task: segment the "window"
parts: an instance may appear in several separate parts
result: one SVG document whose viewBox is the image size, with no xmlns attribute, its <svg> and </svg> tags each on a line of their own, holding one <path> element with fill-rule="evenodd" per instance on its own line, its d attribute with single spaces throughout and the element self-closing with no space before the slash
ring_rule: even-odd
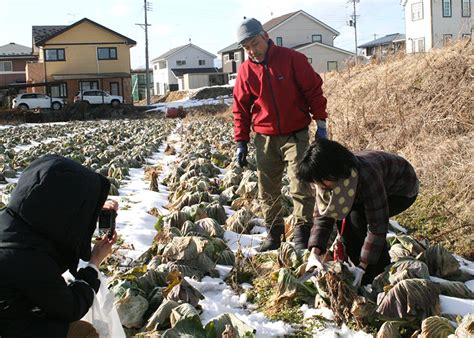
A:
<svg viewBox="0 0 474 338">
<path fill-rule="evenodd" d="M 449 45 L 452 40 L 452 34 L 443 34 L 443 46 L 445 46 Z"/>
<path fill-rule="evenodd" d="M 311 64 L 312 64 L 312 58 L 307 58 L 308 63 Z"/>
<path fill-rule="evenodd" d="M 51 86 L 51 96 L 54 97 L 67 97 L 67 84 L 65 83 L 63 83 L 59 85 L 55 85 Z"/>
<path fill-rule="evenodd" d="M 413 3 L 411 6 L 411 20 L 413 21 L 422 20 L 423 18 L 423 3 L 421 2 L 417 2 L 419 3 Z"/>
<path fill-rule="evenodd" d="M 223 59 L 224 59 L 224 63 L 230 62 L 229 61 L 229 54 L 224 54 Z"/>
<path fill-rule="evenodd" d="M 337 68 L 338 66 L 337 61 L 328 61 L 327 64 L 327 70 L 330 71 L 336 70 L 337 72 Z"/>
<path fill-rule="evenodd" d="M 418 39 L 413 39 L 413 52 L 417 53 L 421 53 L 425 51 L 425 39 L 423 38 L 416 38 Z"/>
<path fill-rule="evenodd" d="M 238 62 L 239 60 L 240 62 L 240 52 L 235 52 L 234 55 L 234 61 Z"/>
<path fill-rule="evenodd" d="M 115 95 L 120 95 L 119 92 L 119 83 L 117 82 L 110 82 L 110 94 Z"/>
<path fill-rule="evenodd" d="M 0 72 L 8 72 L 12 71 L 12 61 L 0 61 Z"/>
<path fill-rule="evenodd" d="M 37 98 L 37 94 L 23 94 L 21 97 L 22 99 L 26 99 Z"/>
<path fill-rule="evenodd" d="M 283 46 L 283 38 L 281 37 L 276 37 L 276 45 L 279 46 Z"/>
<path fill-rule="evenodd" d="M 154 66 L 154 70 L 158 70 L 156 69 L 158 68 L 156 64 Z"/>
<path fill-rule="evenodd" d="M 442 11 L 443 17 L 451 17 L 452 15 L 452 13 L 451 0 L 442 0 Z"/>
<path fill-rule="evenodd" d="M 65 61 L 65 50 L 63 49 L 45 49 L 45 60 L 48 61 Z"/>
<path fill-rule="evenodd" d="M 176 63 L 177 66 L 182 66 L 186 65 L 186 60 L 177 60 Z"/>
<path fill-rule="evenodd" d="M 98 82 L 96 81 L 80 81 L 79 86 L 80 90 L 83 90 L 81 91 L 87 90 L 98 89 Z"/>
<path fill-rule="evenodd" d="M 163 69 L 166 68 L 167 64 L 166 66 L 166 61 L 159 61 L 158 63 L 158 67 L 159 69 Z"/>
<path fill-rule="evenodd" d="M 321 43 L 322 41 L 322 35 L 320 34 L 313 34 L 312 37 L 312 42 L 317 42 Z"/>
<path fill-rule="evenodd" d="M 471 1 L 469 0 L 462 0 L 462 17 L 471 17 Z"/>
<path fill-rule="evenodd" d="M 205 60 L 198 60 L 198 64 L 201 66 L 204 66 L 205 64 Z"/>
<path fill-rule="evenodd" d="M 115 47 L 109 47 L 105 48 L 102 47 L 98 48 L 97 49 L 97 54 L 98 60 L 116 60 L 117 58 L 117 48 Z"/>
</svg>

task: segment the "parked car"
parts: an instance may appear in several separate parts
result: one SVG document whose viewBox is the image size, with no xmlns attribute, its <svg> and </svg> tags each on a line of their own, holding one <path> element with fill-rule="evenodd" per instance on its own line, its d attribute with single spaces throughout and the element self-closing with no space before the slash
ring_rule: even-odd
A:
<svg viewBox="0 0 474 338">
<path fill-rule="evenodd" d="M 118 95 L 112 95 L 104 91 L 100 90 L 86 90 L 82 92 L 77 93 L 74 98 L 74 102 L 82 101 L 91 104 L 110 104 L 115 107 L 123 103 L 123 97 Z"/>
<path fill-rule="evenodd" d="M 65 104 L 64 99 L 60 98 L 51 97 L 47 95 L 39 93 L 24 93 L 18 95 L 13 99 L 12 104 L 12 109 L 18 108 L 22 110 L 32 109 L 37 108 L 46 108 L 50 109 L 59 110 Z"/>
</svg>

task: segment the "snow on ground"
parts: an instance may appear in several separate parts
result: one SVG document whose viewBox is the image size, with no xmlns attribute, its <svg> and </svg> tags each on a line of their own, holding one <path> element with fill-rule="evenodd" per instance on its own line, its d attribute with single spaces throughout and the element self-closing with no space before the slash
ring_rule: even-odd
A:
<svg viewBox="0 0 474 338">
<path fill-rule="evenodd" d="M 154 227 L 157 218 L 147 213 L 151 208 L 156 207 L 161 214 L 165 215 L 170 212 L 164 207 L 168 202 L 169 191 L 166 186 L 159 184 L 159 192 L 150 191 L 144 176 L 144 168 L 139 169 L 130 169 L 130 175 L 119 190 L 120 196 L 111 197 L 120 202 L 120 207 L 117 218 L 117 231 L 126 243 L 132 244 L 133 248 L 124 254 L 131 259 L 136 259 L 151 246 L 156 231 Z M 223 280 L 231 270 L 230 266 L 217 265 L 217 269 L 220 274 L 221 278 L 204 277 L 200 282 L 186 278 L 188 282 L 201 292 L 206 298 L 199 302 L 203 309 L 201 318 L 204 325 L 213 318 L 225 312 L 231 312 L 257 330 L 257 337 L 279 337 L 292 333 L 291 326 L 281 321 L 271 321 L 261 313 L 252 311 L 252 304 L 247 304 L 245 294 L 237 295 Z M 254 255 L 258 246 L 267 234 L 265 228 L 256 226 L 252 234 L 239 234 L 229 231 L 225 231 L 224 238 L 231 250 L 236 251 L 239 247 L 246 256 Z M 152 157 L 147 160 L 147 164 L 161 166 L 162 170 L 158 180 L 161 181 L 175 164 L 177 156 L 164 154 L 164 150 L 167 144 L 172 144 L 178 154 L 181 149 L 179 131 L 180 126 L 173 132 Z M 440 296 L 441 307 L 442 313 L 450 313 L 463 314 L 474 311 L 474 300 L 469 300 Z M 345 337 L 350 338 L 373 337 L 367 333 L 354 331 L 345 326 L 339 327 L 329 324 L 327 328 L 317 333 L 317 337 Z M 211 102 L 210 100 L 197 101 L 186 99 L 170 103 L 155 105 L 157 110 L 182 105 L 186 107 Z M 301 309 L 306 318 L 316 315 L 331 319 L 334 315 L 330 309 L 311 309 L 304 305 Z M 474 271 L 474 263 L 461 258 L 457 257 L 461 264 L 461 268 L 467 272 Z M 391 227 L 406 234 L 406 229 L 391 220 Z M 474 290 L 474 280 L 465 284 Z M 226 205 L 225 209 L 229 216 L 233 211 Z"/>
<path fill-rule="evenodd" d="M 132 248 L 123 252 L 125 256 L 132 260 L 137 258 L 150 247 L 156 232 L 154 226 L 157 218 L 147 213 L 152 207 L 157 208 L 162 215 L 169 213 L 165 206 L 168 202 L 169 191 L 166 186 L 159 184 L 159 192 L 150 191 L 148 187 L 149 182 L 145 181 L 144 168 L 130 170 L 128 179 L 124 181 L 119 191 L 120 196 L 110 196 L 119 202 L 119 210 L 117 218 L 117 232 Z M 280 337 L 291 333 L 292 329 L 289 325 L 281 321 L 271 321 L 261 313 L 252 311 L 253 305 L 246 302 L 245 294 L 239 295 L 235 294 L 223 280 L 231 270 L 230 266 L 217 265 L 217 269 L 221 278 L 204 277 L 200 282 L 186 278 L 188 282 L 198 289 L 206 298 L 200 302 L 203 309 L 201 318 L 205 325 L 210 319 L 225 312 L 231 312 L 248 324 L 257 329 L 257 337 Z M 231 249 L 235 252 L 239 247 L 245 255 L 252 255 L 256 253 L 255 249 L 261 242 L 266 235 L 265 227 L 254 227 L 251 235 L 234 233 L 226 230 L 224 237 Z M 167 175 L 174 164 L 177 156 L 164 154 L 164 149 L 168 143 L 173 145 L 179 154 L 180 148 L 179 125 L 175 132 L 171 134 L 154 155 L 146 161 L 148 165 L 157 165 L 163 168 L 159 177 L 160 182 Z M 474 313 L 474 300 L 461 299 L 444 296 L 440 296 L 440 300 L 442 313 L 457 314 Z M 317 337 L 357 337 L 373 337 L 366 333 L 353 331 L 344 325 L 339 328 L 329 324 L 327 328 L 317 333 Z M 186 99 L 169 103 L 156 104 L 152 110 L 162 110 L 167 107 L 175 107 L 179 106 L 188 107 L 205 104 L 213 104 L 222 102 L 229 103 L 232 99 L 227 97 L 216 100 L 194 100 Z M 301 309 L 306 319 L 316 315 L 331 319 L 334 315 L 330 309 L 311 309 L 304 304 Z M 460 261 L 461 269 L 472 274 L 474 273 L 474 263 L 459 257 L 455 257 Z M 397 223 L 391 221 L 392 227 L 404 233 L 407 231 Z M 474 280 L 470 280 L 466 284 L 474 293 Z M 230 215 L 234 212 L 225 205 L 226 212 Z M 433 281 L 442 282 L 441 278 L 431 277 Z M 245 284 L 242 288 L 249 289 L 251 285 Z M 18 179 L 8 179 L 9 182 L 16 182 Z M 0 126 L 1 130 L 11 126 Z M 32 127 L 36 124 L 29 124 L 24 126 Z"/>
<path fill-rule="evenodd" d="M 214 98 L 198 100 L 186 98 L 177 101 L 157 103 L 158 104 L 152 104 L 153 107 L 145 112 L 164 111 L 168 108 L 178 108 L 180 105 L 184 108 L 206 105 L 224 104 L 231 105 L 234 99 L 227 95 L 219 98 Z"/>
</svg>

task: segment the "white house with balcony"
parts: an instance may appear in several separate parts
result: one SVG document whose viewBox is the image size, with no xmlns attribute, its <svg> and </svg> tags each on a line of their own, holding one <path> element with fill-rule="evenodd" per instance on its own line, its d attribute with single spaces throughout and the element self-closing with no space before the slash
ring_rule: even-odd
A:
<svg viewBox="0 0 474 338">
<path fill-rule="evenodd" d="M 434 48 L 442 47 L 454 39 L 469 38 L 472 33 L 472 7 L 471 0 L 402 0 L 401 3 L 405 10 L 406 40 L 406 53 L 413 53 L 424 52 Z"/>
<path fill-rule="evenodd" d="M 174 48 L 156 58 L 151 61 L 152 65 L 153 73 L 154 90 L 156 95 L 163 95 L 170 91 L 189 89 L 216 84 L 221 84 L 216 82 L 223 82 L 214 79 L 213 74 L 218 77 L 218 69 L 214 67 L 214 63 L 215 55 L 191 43 Z"/>
</svg>

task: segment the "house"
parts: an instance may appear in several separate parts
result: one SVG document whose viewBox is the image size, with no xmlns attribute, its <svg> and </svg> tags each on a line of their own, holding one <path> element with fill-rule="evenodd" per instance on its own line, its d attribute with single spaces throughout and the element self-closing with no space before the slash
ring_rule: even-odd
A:
<svg viewBox="0 0 474 338">
<path fill-rule="evenodd" d="M 114 95 L 122 95 L 126 103 L 132 103 L 131 82 L 130 48 L 136 45 L 135 41 L 91 20 L 85 18 L 68 26 L 32 26 L 33 53 L 38 56 L 38 63 L 28 63 L 26 68 L 27 82 L 36 83 L 54 84 L 45 87 L 34 87 L 34 91 L 40 91 L 44 88 L 53 96 L 67 98 L 68 103 L 72 101 L 75 94 L 81 90 L 98 89 L 107 91 Z"/>
<path fill-rule="evenodd" d="M 137 101 L 141 100 L 146 99 L 146 69 L 142 68 L 137 69 L 132 69 L 131 74 L 132 89 L 132 93 L 133 101 Z M 148 72 L 149 74 L 149 83 L 152 84 L 153 82 L 153 73 L 150 68 Z M 150 96 L 154 95 L 152 86 L 150 86 Z"/>
<path fill-rule="evenodd" d="M 384 56 L 388 54 L 396 52 L 400 50 L 405 50 L 405 34 L 395 33 L 394 34 L 390 34 L 358 46 L 358 48 L 362 49 L 362 55 L 367 57 L 378 56 Z"/>
<path fill-rule="evenodd" d="M 26 79 L 25 70 L 27 62 L 35 61 L 37 58 L 34 54 L 33 56 L 31 47 L 23 46 L 12 42 L 6 45 L 0 46 L 0 86 L 6 86 L 10 84 L 21 83 L 25 83 Z"/>
<path fill-rule="evenodd" d="M 339 34 L 339 32 L 302 10 L 290 13 L 274 18 L 263 24 L 263 28 L 269 35 L 276 45 L 291 48 L 305 54 L 316 72 L 321 73 L 334 70 L 343 69 L 345 65 L 344 61 L 354 56 L 354 53 L 335 47 L 334 46 L 334 40 Z M 239 66 L 245 60 L 246 56 L 243 49 L 235 42 L 218 52 L 222 57 L 223 72 L 228 73 L 236 73 Z"/>
<path fill-rule="evenodd" d="M 26 74 L 25 69 L 27 63 L 37 60 L 37 57 L 33 55 L 31 47 L 23 46 L 12 42 L 2 46 L 0 46 L 0 104 L 8 92 L 8 87 L 27 82 L 26 81 Z"/>
<path fill-rule="evenodd" d="M 224 84 L 224 76 L 214 65 L 215 55 L 191 43 L 177 47 L 172 49 L 152 60 L 152 64 L 154 84 L 154 88 L 156 95 L 164 95 L 169 91 L 193 89 L 204 86 Z"/>
<path fill-rule="evenodd" d="M 424 52 L 434 48 L 438 48 L 448 44 L 451 40 L 470 37 L 472 32 L 471 5 L 471 0 L 402 0 L 401 3 L 405 10 L 406 42 L 406 52 L 411 53 Z"/>
</svg>

